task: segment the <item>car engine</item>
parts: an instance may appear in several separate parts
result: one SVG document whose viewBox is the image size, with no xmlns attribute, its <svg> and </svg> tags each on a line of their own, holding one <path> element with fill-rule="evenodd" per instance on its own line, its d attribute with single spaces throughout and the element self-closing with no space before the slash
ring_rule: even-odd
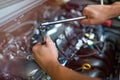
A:
<svg viewBox="0 0 120 80">
<path fill-rule="evenodd" d="M 89 25 L 81 24 L 80 21 L 74 21 L 72 22 L 62 23 L 51 25 L 45 26 L 43 31 L 44 35 L 49 35 L 52 39 L 56 45 L 57 48 L 59 52 L 59 57 L 58 59 L 61 64 L 62 65 L 74 70 L 80 73 L 87 75 L 91 77 L 96 77 L 104 79 L 116 80 L 120 80 L 120 31 L 120 27 L 113 26 L 110 28 L 101 24 L 102 25 Z M 51 80 L 50 76 L 41 69 L 34 60 L 34 57 L 32 57 L 32 52 L 31 48 L 37 43 L 41 40 L 41 36 L 39 28 L 34 25 L 26 27 L 26 25 L 29 25 L 34 24 L 34 21 L 27 21 L 29 22 L 24 22 L 18 25 L 13 25 L 18 27 L 13 28 L 9 27 L 10 28 L 1 28 L 0 45 L 0 80 Z M 78 3 L 79 0 L 72 0 L 64 4 L 59 5 L 51 5 L 43 8 L 42 18 L 40 17 L 44 23 L 45 22 L 54 21 L 72 18 L 82 16 L 82 10 L 83 10 L 85 6 L 87 6 L 88 2 L 83 1 L 83 3 Z M 95 3 L 97 3 L 90 0 L 88 0 L 90 4 Z"/>
</svg>

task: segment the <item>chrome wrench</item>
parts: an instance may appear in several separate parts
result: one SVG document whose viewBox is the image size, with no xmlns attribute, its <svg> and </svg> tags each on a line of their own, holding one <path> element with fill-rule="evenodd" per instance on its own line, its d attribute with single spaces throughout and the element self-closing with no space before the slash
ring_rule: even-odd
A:
<svg viewBox="0 0 120 80">
<path fill-rule="evenodd" d="M 55 24 L 64 23 L 68 22 L 73 21 L 81 20 L 86 18 L 86 16 L 83 16 L 79 17 L 73 18 L 61 20 L 50 22 L 41 23 L 42 26 L 52 25 Z"/>
<path fill-rule="evenodd" d="M 40 28 L 40 32 L 42 39 L 41 43 L 42 41 L 42 45 L 46 44 L 46 42 L 44 38 L 44 33 L 43 32 L 44 26 L 52 25 L 56 24 L 69 22 L 74 21 L 81 20 L 86 18 L 86 16 L 83 16 L 79 17 L 73 18 L 61 20 L 50 22 L 40 23 L 39 30 Z"/>
</svg>

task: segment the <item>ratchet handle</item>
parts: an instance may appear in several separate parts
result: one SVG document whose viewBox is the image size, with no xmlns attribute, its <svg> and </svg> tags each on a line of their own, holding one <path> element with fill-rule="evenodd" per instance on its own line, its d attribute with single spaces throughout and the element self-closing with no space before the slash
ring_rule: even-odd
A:
<svg viewBox="0 0 120 80">
<path fill-rule="evenodd" d="M 39 27 L 40 25 L 39 29 L 41 38 L 41 45 L 45 45 L 46 44 L 44 32 L 43 33 L 44 29 L 44 28 L 40 22 Z"/>
<path fill-rule="evenodd" d="M 45 39 L 44 36 L 45 38 L 43 31 L 40 29 L 41 41 L 41 45 L 45 45 L 46 43 Z"/>
</svg>

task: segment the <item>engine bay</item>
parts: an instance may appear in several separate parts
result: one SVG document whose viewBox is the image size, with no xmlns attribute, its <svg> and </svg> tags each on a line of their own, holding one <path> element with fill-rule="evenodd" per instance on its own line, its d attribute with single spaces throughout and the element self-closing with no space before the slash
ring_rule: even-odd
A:
<svg viewBox="0 0 120 80">
<path fill-rule="evenodd" d="M 52 39 L 56 45 L 57 48 L 59 52 L 59 57 L 58 59 L 61 64 L 62 65 L 74 70 L 80 73 L 87 75 L 91 77 L 98 77 L 103 79 L 118 80 L 120 79 L 120 41 L 119 43 L 120 37 L 120 27 L 117 27 L 113 26 L 110 28 L 102 25 L 88 25 L 82 24 L 78 21 L 72 21 L 74 22 L 62 23 L 53 25 L 45 26 L 44 33 L 45 35 L 49 35 Z M 0 32 L 1 35 L 0 38 L 0 80 L 51 80 L 50 76 L 41 69 L 34 60 L 32 56 L 32 52 L 31 47 L 37 43 L 41 40 L 41 36 L 39 28 L 33 26 L 24 28 L 26 24 L 34 24 L 34 20 L 33 22 L 28 22 L 18 25 L 17 25 L 16 29 L 7 28 L 3 31 Z M 77 0 L 73 1 L 70 1 L 66 3 L 59 6 L 58 6 L 43 7 L 44 9 L 42 16 L 44 22 L 54 21 L 72 18 L 82 16 L 82 12 L 83 8 L 88 4 L 79 4 L 78 5 Z M 53 9 L 56 7 L 57 11 Z"/>
</svg>

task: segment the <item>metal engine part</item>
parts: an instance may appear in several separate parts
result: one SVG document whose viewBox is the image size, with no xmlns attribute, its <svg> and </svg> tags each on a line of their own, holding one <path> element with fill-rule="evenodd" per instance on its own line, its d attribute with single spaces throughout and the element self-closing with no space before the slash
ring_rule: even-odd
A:
<svg viewBox="0 0 120 80">
<path fill-rule="evenodd" d="M 119 80 L 120 76 L 120 68 L 120 60 L 119 62 L 120 55 L 117 53 L 120 53 L 120 46 L 119 48 L 120 42 L 119 44 L 120 35 L 119 31 L 116 31 L 119 29 L 112 29 L 106 28 L 101 25 L 84 25 L 77 21 L 72 21 L 74 22 L 56 24 L 54 25 L 45 26 L 44 34 L 47 35 L 51 36 L 52 40 L 54 41 L 59 52 L 59 57 L 58 59 L 60 63 L 64 66 L 68 67 L 80 73 L 87 75 L 91 77 L 97 77 L 105 79 L 111 79 L 115 78 Z M 32 27 L 25 27 L 25 25 L 32 24 L 34 24 L 34 21 L 23 22 L 22 24 L 17 25 L 17 29 L 6 28 L 5 30 L 0 32 L 1 36 L 0 37 L 0 80 L 51 80 L 50 76 L 45 73 L 37 64 L 32 56 L 32 54 L 31 47 L 41 40 L 41 36 L 38 28 L 33 25 Z M 65 19 L 72 18 L 80 16 L 82 16 L 82 11 L 86 4 L 84 6 L 84 3 L 80 4 L 77 3 L 78 0 L 71 0 L 71 1 L 65 4 L 61 5 L 59 5 L 58 9 L 61 9 L 56 12 L 55 10 L 54 12 L 54 6 L 47 6 L 43 12 L 42 16 L 44 20 L 44 22 L 48 21 L 52 21 Z M 96 2 L 90 2 L 92 3 L 90 4 L 94 3 Z"/>
</svg>

